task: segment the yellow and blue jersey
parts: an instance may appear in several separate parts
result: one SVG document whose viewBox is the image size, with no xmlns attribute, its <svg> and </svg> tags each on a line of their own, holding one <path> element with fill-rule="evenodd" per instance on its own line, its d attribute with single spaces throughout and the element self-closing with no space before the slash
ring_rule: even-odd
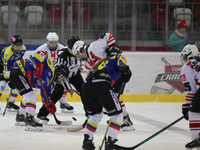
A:
<svg viewBox="0 0 200 150">
<path fill-rule="evenodd" d="M 11 45 L 5 48 L 1 51 L 1 57 L 3 61 L 3 75 L 5 79 L 5 80 L 9 80 L 10 78 L 10 71 L 13 67 L 14 63 L 18 60 L 22 59 L 26 51 L 26 48 L 23 44 L 20 50 L 19 54 L 15 53 L 12 49 L 12 46 Z"/>
<path fill-rule="evenodd" d="M 52 82 L 54 76 L 55 68 L 52 61 L 50 60 L 44 52 L 39 50 L 40 51 L 38 51 L 34 53 L 32 53 L 33 59 L 36 65 L 37 64 L 43 63 L 44 65 L 42 77 L 45 77 L 46 85 L 47 85 L 51 84 L 49 83 Z"/>
<path fill-rule="evenodd" d="M 51 95 L 51 91 L 54 87 L 53 76 L 54 78 L 54 73 L 55 69 L 52 62 L 50 60 L 42 51 L 39 51 L 32 57 L 36 65 L 37 64 L 43 63 L 44 65 L 43 69 L 43 73 L 41 77 L 40 77 L 42 81 L 44 87 L 47 93 L 48 97 Z M 38 78 L 34 78 L 33 76 L 33 72 L 35 69 L 31 61 L 27 59 L 23 59 L 16 61 L 16 62 L 14 66 L 18 68 L 22 73 L 27 80 L 29 81 L 30 85 L 34 88 L 39 88 L 41 92 L 41 97 L 42 95 L 43 100 L 46 100 L 46 98 L 43 90 Z"/>
<path fill-rule="evenodd" d="M 116 82 L 119 78 L 121 73 L 120 71 L 123 67 L 124 68 L 128 67 L 127 61 L 126 60 L 125 55 L 124 55 L 121 53 L 118 54 L 112 57 L 107 60 L 103 61 L 98 65 L 97 70 L 104 70 L 110 74 L 112 79 L 112 81 Z"/>
</svg>

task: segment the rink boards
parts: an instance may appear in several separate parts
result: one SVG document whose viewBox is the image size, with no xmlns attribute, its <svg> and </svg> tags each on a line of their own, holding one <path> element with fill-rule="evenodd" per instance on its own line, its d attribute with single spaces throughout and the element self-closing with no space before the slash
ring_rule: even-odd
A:
<svg viewBox="0 0 200 150">
<path fill-rule="evenodd" d="M 185 97 L 184 86 L 181 81 L 180 73 L 182 65 L 180 59 L 180 52 L 132 52 L 123 52 L 126 56 L 128 63 L 132 72 L 132 76 L 129 82 L 125 85 L 124 94 L 120 97 L 125 102 L 185 102 Z M 69 102 L 81 102 L 80 97 L 76 94 L 71 98 L 70 94 L 67 96 Z M 9 88 L 7 87 L 4 91 L 3 95 L 0 99 L 0 102 L 5 101 L 8 96 Z M 40 93 L 39 90 L 34 90 L 38 98 L 38 101 L 41 101 Z M 31 52 L 32 51 L 27 51 L 24 57 L 28 58 Z M 82 75 L 84 79 L 86 76 L 86 71 L 83 71 Z M 16 101 L 20 101 L 23 97 L 18 96 Z"/>
</svg>

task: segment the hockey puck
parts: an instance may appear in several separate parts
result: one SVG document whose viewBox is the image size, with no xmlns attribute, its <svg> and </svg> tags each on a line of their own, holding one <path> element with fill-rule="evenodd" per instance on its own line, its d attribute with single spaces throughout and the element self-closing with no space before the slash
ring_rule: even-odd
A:
<svg viewBox="0 0 200 150">
<path fill-rule="evenodd" d="M 71 118 L 75 121 L 78 120 L 74 117 Z"/>
</svg>

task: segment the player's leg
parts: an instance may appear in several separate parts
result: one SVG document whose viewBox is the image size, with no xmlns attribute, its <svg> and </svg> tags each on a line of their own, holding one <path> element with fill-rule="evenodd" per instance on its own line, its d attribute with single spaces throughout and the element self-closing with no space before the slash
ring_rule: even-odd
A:
<svg viewBox="0 0 200 150">
<path fill-rule="evenodd" d="M 120 99 L 120 103 L 122 108 L 123 116 L 123 124 L 121 125 L 121 129 L 124 131 L 134 131 L 135 129 L 133 126 L 133 124 L 128 113 L 126 109 L 126 107 L 123 101 L 123 100 Z M 121 78 L 119 78 L 115 84 L 113 86 L 113 90 L 116 94 L 118 96 L 120 88 L 121 88 L 122 82 Z M 125 89 L 125 86 L 124 87 Z"/>
<path fill-rule="evenodd" d="M 123 117 L 121 105 L 116 95 L 113 91 L 109 84 L 104 84 L 101 88 L 101 86 L 99 83 L 98 85 L 102 90 L 102 88 L 107 89 L 107 90 L 102 93 L 95 93 L 96 96 L 99 97 L 101 96 L 97 94 L 101 94 L 103 95 L 100 100 L 102 105 L 105 109 L 108 116 L 110 116 L 110 122 L 108 130 L 108 137 L 106 143 L 105 150 L 115 149 L 115 142 L 117 141 L 117 137 L 119 133 L 121 125 L 123 121 Z"/>
<path fill-rule="evenodd" d="M 29 130 L 31 129 L 38 130 L 42 130 L 42 124 L 40 124 L 35 120 L 34 116 L 36 108 L 36 102 L 37 98 L 33 91 L 32 87 L 31 86 L 27 80 L 23 75 L 19 69 L 12 69 L 10 73 L 10 79 L 12 83 L 17 90 L 20 91 L 19 94 L 24 96 L 24 97 L 21 103 L 19 111 L 17 113 L 16 120 L 17 122 L 17 118 L 21 115 L 24 115 L 24 117 L 26 112 L 25 124 L 27 126 L 25 130 Z"/>
<path fill-rule="evenodd" d="M 82 146 L 83 150 L 88 150 L 86 149 L 94 150 L 95 148 L 93 141 L 93 136 L 95 132 L 102 117 L 103 117 L 102 108 L 101 104 L 97 101 L 95 101 L 93 96 L 92 93 L 92 84 L 90 83 L 85 83 L 83 86 L 82 96 L 82 100 L 84 105 L 85 110 L 89 113 L 89 119 L 86 125 L 86 128 L 84 136 L 83 144 Z"/>
<path fill-rule="evenodd" d="M 195 95 L 190 106 L 190 111 L 188 112 L 189 120 L 189 125 L 191 136 L 191 138 L 192 142 L 191 142 L 187 144 L 186 143 L 186 148 L 195 148 L 199 147 L 200 149 L 200 134 L 199 136 L 200 132 L 200 108 L 199 110 L 200 106 L 200 87 L 195 94 Z"/>
<path fill-rule="evenodd" d="M 19 106 L 16 105 L 15 102 L 18 95 L 18 93 L 17 89 L 12 89 L 10 97 L 8 101 L 8 103 L 7 107 L 9 111 L 15 111 L 19 109 Z"/>
<path fill-rule="evenodd" d="M 64 90 L 62 97 L 60 99 L 60 104 L 61 112 L 64 113 L 73 113 L 74 112 L 73 108 L 74 110 L 73 106 L 72 106 L 68 103 L 67 102 L 67 90 Z"/>
<path fill-rule="evenodd" d="M 200 149 L 200 113 L 193 112 L 189 111 L 189 124 L 191 135 L 191 139 L 192 141 L 186 144 L 185 147 L 188 148 L 195 148 L 199 147 Z"/>
<path fill-rule="evenodd" d="M 5 90 L 6 85 L 6 81 L 4 80 L 0 80 L 0 98 L 2 96 L 3 92 L 4 88 Z"/>
</svg>

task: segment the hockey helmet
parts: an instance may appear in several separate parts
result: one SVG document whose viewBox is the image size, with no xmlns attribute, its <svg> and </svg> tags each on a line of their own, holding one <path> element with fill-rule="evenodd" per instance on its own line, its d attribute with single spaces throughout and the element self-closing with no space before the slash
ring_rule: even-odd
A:
<svg viewBox="0 0 200 150">
<path fill-rule="evenodd" d="M 182 60 L 184 60 L 188 59 L 188 60 L 192 58 L 194 57 L 192 56 L 198 56 L 199 54 L 198 53 L 198 49 L 196 45 L 192 45 L 188 44 L 189 45 L 186 45 L 183 49 L 181 53 Z"/>
<path fill-rule="evenodd" d="M 59 78 L 63 76 L 66 78 L 68 78 L 69 72 L 68 68 L 64 65 L 58 65 L 60 66 L 56 66 L 55 69 L 54 80 L 55 82 L 58 81 Z"/>
<path fill-rule="evenodd" d="M 84 50 L 85 52 L 85 48 L 87 47 L 87 44 L 82 41 L 77 41 L 73 46 L 72 50 L 72 54 L 75 56 L 77 56 L 77 54 L 81 54 Z"/>
<path fill-rule="evenodd" d="M 109 56 L 111 57 L 117 55 L 118 53 L 122 53 L 122 50 L 120 48 L 112 46 L 113 47 L 110 47 L 106 52 L 108 57 Z"/>
<path fill-rule="evenodd" d="M 81 39 L 77 36 L 69 36 L 67 42 L 68 48 L 71 49 L 72 49 L 74 44 L 75 44 L 75 42 L 80 40 Z"/>
<path fill-rule="evenodd" d="M 19 53 L 21 49 L 21 47 L 20 47 L 17 49 L 14 48 L 14 45 L 19 46 L 20 46 L 24 43 L 23 42 L 22 38 L 18 35 L 13 35 L 11 39 L 12 50 L 17 53 Z"/>
<path fill-rule="evenodd" d="M 47 45 L 48 45 L 50 51 L 55 51 L 57 49 L 58 43 L 55 45 L 57 46 L 52 46 L 48 43 L 53 41 L 56 42 L 58 42 L 59 38 L 57 34 L 54 32 L 49 32 L 47 36 L 46 37 L 47 41 Z"/>
</svg>

